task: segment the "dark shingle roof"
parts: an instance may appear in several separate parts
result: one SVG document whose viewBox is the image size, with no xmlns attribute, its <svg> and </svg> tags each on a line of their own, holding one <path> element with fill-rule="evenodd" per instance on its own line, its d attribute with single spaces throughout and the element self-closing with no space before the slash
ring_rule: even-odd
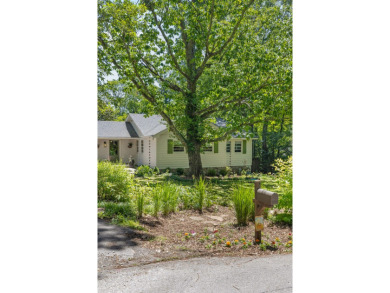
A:
<svg viewBox="0 0 390 293">
<path fill-rule="evenodd" d="M 132 125 L 128 122 L 106 121 L 98 121 L 98 137 L 101 138 L 137 138 L 139 137 Z"/>
<path fill-rule="evenodd" d="M 164 122 L 164 121 L 160 115 L 154 115 L 147 117 L 146 118 L 144 114 L 129 114 L 130 118 L 134 121 L 135 125 L 139 128 L 142 133 L 140 133 L 140 135 L 145 136 L 151 136 L 156 134 L 159 133 L 167 128 Z"/>
</svg>

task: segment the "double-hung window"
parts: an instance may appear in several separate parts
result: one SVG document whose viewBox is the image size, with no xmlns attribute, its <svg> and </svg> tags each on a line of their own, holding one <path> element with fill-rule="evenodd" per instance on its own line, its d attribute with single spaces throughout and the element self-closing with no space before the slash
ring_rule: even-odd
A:
<svg viewBox="0 0 390 293">
<path fill-rule="evenodd" d="M 241 152 L 242 148 L 242 142 L 240 141 L 236 141 L 235 144 L 235 150 L 236 154 L 237 152 Z"/>
<path fill-rule="evenodd" d="M 184 147 L 181 143 L 180 141 L 174 141 L 173 144 L 173 152 L 184 152 Z"/>
<path fill-rule="evenodd" d="M 227 142 L 226 143 L 226 152 L 230 153 L 231 151 L 231 142 L 229 141 Z"/>
</svg>

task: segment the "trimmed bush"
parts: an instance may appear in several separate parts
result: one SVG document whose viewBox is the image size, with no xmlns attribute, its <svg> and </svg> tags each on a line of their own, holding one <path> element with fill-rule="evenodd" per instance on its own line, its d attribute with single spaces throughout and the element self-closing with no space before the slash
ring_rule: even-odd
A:
<svg viewBox="0 0 390 293">
<path fill-rule="evenodd" d="M 121 164 L 116 164 L 106 161 L 98 161 L 98 200 L 104 200 L 122 202 L 129 200 L 129 195 L 132 184 L 132 177 L 125 169 L 125 165 Z"/>
</svg>

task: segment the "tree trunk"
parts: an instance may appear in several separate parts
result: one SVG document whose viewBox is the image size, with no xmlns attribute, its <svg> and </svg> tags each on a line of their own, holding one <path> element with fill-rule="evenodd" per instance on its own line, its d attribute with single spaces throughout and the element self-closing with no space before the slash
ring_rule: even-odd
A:
<svg viewBox="0 0 390 293">
<path fill-rule="evenodd" d="M 188 150 L 188 154 L 189 164 L 190 174 L 198 178 L 201 176 L 202 170 L 202 165 L 200 153 L 200 145 L 196 146 L 191 150 Z"/>
<path fill-rule="evenodd" d="M 261 159 L 261 163 L 263 171 L 264 172 L 269 172 L 270 165 L 269 160 L 269 152 L 267 143 L 268 125 L 268 121 L 265 120 L 263 123 L 262 136 L 262 144 Z"/>
</svg>

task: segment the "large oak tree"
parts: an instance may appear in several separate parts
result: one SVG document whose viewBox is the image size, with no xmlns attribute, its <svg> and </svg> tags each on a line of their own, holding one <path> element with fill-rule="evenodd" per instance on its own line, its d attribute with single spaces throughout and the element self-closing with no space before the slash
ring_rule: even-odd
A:
<svg viewBox="0 0 390 293">
<path fill-rule="evenodd" d="M 291 6 L 281 1 L 235 0 L 160 0 L 156 1 L 148 0 L 135 3 L 124 0 L 116 1 L 99 1 L 98 14 L 98 43 L 99 73 L 109 75 L 115 71 L 121 81 L 134 87 L 149 103 L 150 113 L 160 114 L 166 122 L 169 129 L 187 149 L 191 175 L 199 176 L 202 170 L 201 147 L 206 144 L 227 139 L 236 132 L 250 136 L 249 130 L 252 125 L 265 119 L 270 119 L 285 110 L 285 105 L 291 103 L 292 51 Z M 226 128 L 219 128 L 212 126 L 218 117 L 227 120 Z"/>
</svg>

